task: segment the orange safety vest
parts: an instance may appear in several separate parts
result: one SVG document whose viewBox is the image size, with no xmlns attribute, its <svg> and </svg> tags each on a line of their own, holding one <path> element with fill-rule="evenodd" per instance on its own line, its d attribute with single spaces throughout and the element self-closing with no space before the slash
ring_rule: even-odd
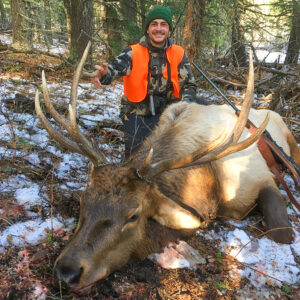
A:
<svg viewBox="0 0 300 300">
<path fill-rule="evenodd" d="M 124 93 L 128 100 L 132 102 L 139 102 L 143 101 L 146 97 L 147 93 L 148 81 L 148 66 L 150 58 L 148 49 L 140 44 L 137 44 L 130 46 L 132 49 L 132 68 L 131 73 L 127 76 L 123 76 L 124 86 Z M 180 95 L 180 89 L 178 79 L 178 67 L 183 58 L 184 54 L 184 49 L 180 46 L 172 44 L 166 51 L 167 59 L 170 64 L 171 77 L 170 79 L 173 86 L 172 94 L 178 99 Z M 163 76 L 167 81 L 168 79 L 167 63 L 163 72 Z"/>
</svg>

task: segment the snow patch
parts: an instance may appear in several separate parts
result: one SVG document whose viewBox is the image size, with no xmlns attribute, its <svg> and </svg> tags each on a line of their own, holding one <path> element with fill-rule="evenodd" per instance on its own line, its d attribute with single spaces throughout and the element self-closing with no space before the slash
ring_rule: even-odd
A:
<svg viewBox="0 0 300 300">
<path fill-rule="evenodd" d="M 42 240 L 46 238 L 47 234 L 47 230 L 58 230 L 64 227 L 62 223 L 55 218 L 51 219 L 49 218 L 44 221 L 40 219 L 26 221 L 26 222 L 17 223 L 9 227 L 3 231 L 0 235 L 0 246 L 7 247 L 12 245 L 17 246 L 22 246 L 27 243 L 32 244 L 38 244 Z"/>
</svg>

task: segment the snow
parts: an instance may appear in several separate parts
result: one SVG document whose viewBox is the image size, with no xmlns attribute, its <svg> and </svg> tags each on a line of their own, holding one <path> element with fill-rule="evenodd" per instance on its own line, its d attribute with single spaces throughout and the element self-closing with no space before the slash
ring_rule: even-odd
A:
<svg viewBox="0 0 300 300">
<path fill-rule="evenodd" d="M 7 179 L 9 180 L 6 180 L 0 183 L 0 192 L 3 193 L 8 193 L 16 191 L 21 188 L 28 186 L 28 180 L 25 175 L 19 175 L 15 176 L 12 176 Z M 29 181 L 29 185 L 31 184 Z"/>
<path fill-rule="evenodd" d="M 0 42 L 6 44 L 11 44 L 12 42 L 12 37 L 8 35 L 5 35 L 1 34 L 0 37 Z"/>
<path fill-rule="evenodd" d="M 245 277 L 251 277 L 255 285 L 259 287 L 267 283 L 281 286 L 283 280 L 288 284 L 295 284 L 300 278 L 300 267 L 296 262 L 291 250 L 292 246 L 290 245 L 279 244 L 265 237 L 258 240 L 251 241 L 250 237 L 243 231 L 239 229 L 235 229 L 234 231 L 228 233 L 226 240 L 221 243 L 221 247 L 224 252 L 234 257 L 241 262 L 252 266 L 270 277 L 262 276 L 253 270 L 254 269 L 247 268 L 241 272 L 241 275 Z M 278 279 L 276 280 L 272 279 L 271 277 Z"/>
<path fill-rule="evenodd" d="M 205 264 L 206 260 L 200 255 L 198 251 L 193 248 L 184 241 L 179 241 L 178 244 L 171 243 L 165 247 L 163 253 L 159 254 L 156 253 L 149 256 L 149 259 L 155 261 L 164 268 L 169 269 L 186 268 L 195 269 L 198 264 Z"/>
<path fill-rule="evenodd" d="M 28 187 L 27 187 L 16 190 L 15 195 L 15 197 L 17 201 L 20 205 L 24 205 L 27 207 L 29 207 L 36 204 L 41 204 L 40 201 L 41 200 L 40 198 L 39 191 L 40 193 L 39 185 L 35 183 L 33 183 Z"/>
<path fill-rule="evenodd" d="M 284 63 L 285 58 L 286 54 L 282 52 L 276 51 L 270 51 L 272 52 L 265 50 L 256 50 L 255 52 L 260 62 L 272 63 L 276 62 L 280 63 Z"/>
<path fill-rule="evenodd" d="M 82 168 L 87 165 L 87 159 L 83 157 L 79 154 L 75 153 L 71 153 L 69 154 L 65 154 L 62 156 L 62 160 L 60 163 L 59 167 L 56 169 L 55 174 L 59 179 L 62 179 L 66 177 L 68 173 L 70 173 L 75 166 L 77 170 L 80 166 Z"/>
<path fill-rule="evenodd" d="M 47 237 L 47 231 L 54 230 L 58 230 L 63 228 L 63 224 L 55 218 L 51 219 L 49 218 L 43 221 L 39 218 L 38 219 L 17 223 L 10 226 L 6 229 L 0 234 L 0 247 L 5 247 L 14 245 L 15 246 L 24 246 L 27 242 L 27 244 L 31 244 L 35 245 Z"/>
<path fill-rule="evenodd" d="M 66 47 L 62 45 L 58 46 L 50 46 L 49 51 L 50 53 L 63 55 L 68 53 L 67 52 Z M 12 44 L 12 39 L 11 35 L 5 34 L 1 34 L 0 37 L 0 42 L 7 45 Z M 33 44 L 33 48 L 43 51 L 48 51 L 48 48 L 39 44 Z M 58 41 L 54 39 L 53 41 L 55 42 L 59 42 Z"/>
</svg>

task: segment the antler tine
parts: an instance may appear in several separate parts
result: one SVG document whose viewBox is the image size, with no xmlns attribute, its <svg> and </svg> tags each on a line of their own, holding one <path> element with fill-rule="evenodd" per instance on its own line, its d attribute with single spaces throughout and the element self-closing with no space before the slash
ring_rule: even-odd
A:
<svg viewBox="0 0 300 300">
<path fill-rule="evenodd" d="M 249 73 L 248 77 L 247 88 L 244 100 L 238 119 L 231 133 L 221 146 L 217 148 L 212 151 L 204 158 L 197 161 L 197 163 L 203 163 L 218 159 L 225 156 L 235 152 L 240 151 L 246 148 L 256 141 L 262 132 L 261 129 L 266 127 L 269 119 L 269 114 L 259 128 L 259 131 L 254 134 L 247 139 L 238 144 L 238 142 L 248 120 L 248 116 L 253 102 L 254 86 L 254 69 L 253 67 L 252 52 L 250 48 L 249 57 Z"/>
<path fill-rule="evenodd" d="M 153 155 L 153 148 L 151 148 L 143 164 L 143 165 L 138 171 L 139 176 L 142 178 L 148 173 L 149 169 L 151 166 L 151 162 Z"/>
<path fill-rule="evenodd" d="M 208 154 L 207 156 L 203 157 L 193 164 L 201 164 L 211 162 L 211 161 L 219 159 L 228 155 L 245 149 L 255 142 L 260 136 L 264 131 L 268 123 L 269 119 L 269 112 L 266 117 L 260 126 L 251 136 L 244 140 L 239 143 L 234 142 L 232 143 L 223 144 L 220 148 L 216 149 Z"/>
<path fill-rule="evenodd" d="M 44 97 L 44 101 L 47 109 L 52 117 L 61 125 L 71 134 L 69 122 L 62 116 L 57 112 L 52 103 L 50 99 L 49 93 L 46 80 L 45 73 L 43 69 L 42 74 L 42 89 Z"/>
<path fill-rule="evenodd" d="M 72 86 L 71 91 L 71 96 L 69 108 L 69 114 L 71 130 L 71 135 L 75 140 L 82 151 L 84 153 L 90 158 L 95 165 L 99 165 L 103 162 L 107 162 L 105 156 L 99 151 L 95 150 L 93 146 L 89 140 L 81 133 L 76 122 L 76 115 L 77 93 L 78 85 L 83 68 L 89 52 L 91 45 L 91 41 L 87 45 L 82 57 L 78 65 L 74 74 Z"/>
<path fill-rule="evenodd" d="M 47 119 L 42 111 L 41 107 L 40 106 L 39 94 L 38 90 L 36 90 L 35 101 L 35 107 L 36 113 L 40 120 L 43 125 L 51 137 L 70 150 L 81 154 L 84 155 L 80 148 L 79 148 L 77 144 L 60 134 L 58 131 L 53 128 L 51 124 Z"/>
<path fill-rule="evenodd" d="M 85 63 L 88 56 L 89 51 L 91 46 L 91 41 L 89 41 L 85 49 L 81 59 L 74 73 L 72 86 L 71 89 L 71 105 L 76 108 L 78 86 L 82 71 Z"/>
<path fill-rule="evenodd" d="M 253 66 L 252 51 L 250 47 L 249 56 L 249 71 L 247 84 L 247 88 L 243 103 L 238 120 L 236 123 L 232 133 L 233 133 L 233 142 L 236 143 L 239 139 L 241 135 L 248 120 L 248 116 L 253 102 L 254 88 L 254 68 Z"/>
<path fill-rule="evenodd" d="M 82 139 L 80 137 L 78 126 L 76 122 L 76 113 L 73 113 L 73 110 L 71 104 L 69 104 L 69 115 L 72 131 L 72 137 L 74 137 L 77 143 L 77 144 L 83 153 L 87 156 L 88 156 L 95 166 L 99 166 L 102 162 L 107 162 L 107 161 L 104 155 L 99 151 L 94 150 L 93 146 L 91 144 L 86 138 Z M 76 128 L 73 127 L 76 126 Z"/>
<path fill-rule="evenodd" d="M 254 88 L 254 72 L 252 56 L 252 51 L 250 48 L 249 57 L 249 71 L 247 84 L 247 88 L 242 106 L 241 111 L 239 111 L 239 117 L 231 133 L 228 137 L 224 142 L 224 144 L 231 143 L 237 143 L 242 133 L 247 122 L 249 113 L 253 102 Z"/>
</svg>

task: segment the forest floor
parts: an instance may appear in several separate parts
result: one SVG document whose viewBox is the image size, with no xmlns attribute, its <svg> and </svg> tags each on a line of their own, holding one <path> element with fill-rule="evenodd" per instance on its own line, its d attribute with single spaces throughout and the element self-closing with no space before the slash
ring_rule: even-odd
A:
<svg viewBox="0 0 300 300">
<path fill-rule="evenodd" d="M 200 230 L 188 242 L 204 260 L 190 268 L 165 269 L 154 259 L 147 259 L 129 264 L 95 285 L 88 296 L 71 295 L 68 289 L 58 284 L 53 275 L 54 262 L 73 232 L 79 212 L 79 195 L 88 183 L 88 160 L 78 154 L 70 153 L 49 138 L 35 114 L 33 101 L 36 88 L 40 90 L 41 80 L 41 70 L 45 70 L 51 97 L 61 113 L 65 113 L 69 97 L 73 70 L 62 63 L 62 58 L 39 54 L 22 54 L 8 50 L 0 52 L 0 263 L 0 299 L 300 299 L 300 223 L 299 212 L 287 200 L 287 208 L 295 234 L 295 241 L 290 245 L 280 245 L 264 237 L 259 237 L 262 229 L 261 216 L 254 212 L 241 222 L 218 220 L 204 230 Z M 111 162 L 119 162 L 123 156 L 123 136 L 117 127 L 103 127 L 107 123 L 120 124 L 119 113 L 119 106 L 122 93 L 122 85 L 117 83 L 97 91 L 89 82 L 81 81 L 78 91 L 81 130 L 88 136 L 96 136 L 101 149 Z M 299 121 L 299 112 L 292 110 L 287 106 L 279 112 L 286 117 Z M 202 90 L 200 95 L 215 103 L 223 102 L 211 91 Z M 299 142 L 299 122 L 287 122 Z M 285 175 L 295 197 L 300 201 L 300 194 L 295 190 L 290 176 Z M 256 106 L 264 104 L 256 94 Z M 233 90 L 234 95 L 240 97 L 243 92 Z M 286 199 L 285 191 L 281 192 Z"/>
</svg>

